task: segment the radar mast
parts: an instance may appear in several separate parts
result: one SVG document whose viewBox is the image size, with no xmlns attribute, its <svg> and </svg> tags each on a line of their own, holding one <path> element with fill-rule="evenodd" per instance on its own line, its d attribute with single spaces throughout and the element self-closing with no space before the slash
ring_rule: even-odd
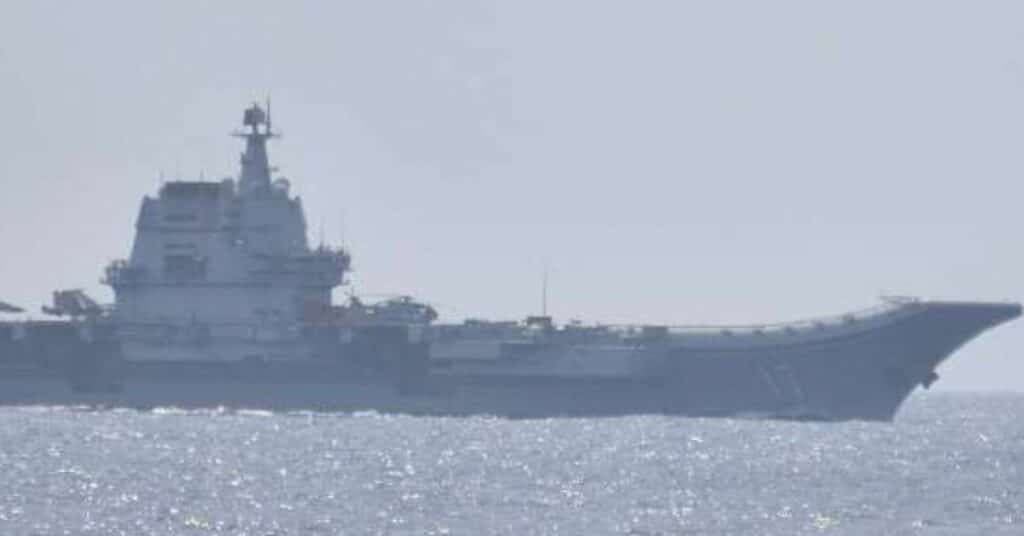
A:
<svg viewBox="0 0 1024 536">
<path fill-rule="evenodd" d="M 271 129 L 271 122 L 268 99 L 266 112 L 257 102 L 243 112 L 243 129 L 236 132 L 232 135 L 246 139 L 246 150 L 240 157 L 241 171 L 239 178 L 239 192 L 244 195 L 270 190 L 271 182 L 270 174 L 272 170 L 269 163 L 266 147 L 266 141 L 279 135 Z"/>
</svg>

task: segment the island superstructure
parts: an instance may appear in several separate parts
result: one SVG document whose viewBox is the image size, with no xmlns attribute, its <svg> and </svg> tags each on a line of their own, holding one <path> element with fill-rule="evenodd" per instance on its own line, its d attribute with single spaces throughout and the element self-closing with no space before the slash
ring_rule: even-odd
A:
<svg viewBox="0 0 1024 536">
<path fill-rule="evenodd" d="M 231 361 L 246 358 L 288 360 L 309 358 L 309 351 L 299 332 L 303 317 L 330 309 L 332 290 L 342 283 L 351 263 L 346 251 L 326 247 L 310 248 L 301 198 L 291 196 L 289 182 L 284 178 L 272 179 L 266 144 L 275 136 L 269 115 L 258 105 L 245 111 L 242 130 L 234 134 L 245 140 L 238 180 L 227 179 L 220 182 L 172 182 L 164 184 L 156 198 L 145 197 L 139 212 L 134 243 L 129 260 L 113 262 L 107 269 L 104 281 L 113 288 L 116 298 L 113 321 L 119 326 L 125 353 L 133 359 L 162 360 L 208 360 Z"/>
<path fill-rule="evenodd" d="M 559 325 L 546 315 L 515 322 L 470 320 L 459 324 L 439 324 L 433 308 L 406 296 L 372 304 L 353 298 L 345 304 L 332 304 L 332 291 L 345 283 L 352 257 L 344 248 L 310 247 L 302 204 L 270 164 L 266 143 L 276 136 L 268 110 L 256 104 L 244 111 L 242 129 L 235 134 L 245 141 L 238 177 L 217 182 L 176 181 L 163 184 L 156 196 L 143 198 L 129 258 L 109 264 L 103 279 L 114 291 L 115 303 L 100 306 L 79 291 L 58 291 L 46 312 L 60 318 L 44 321 L 0 320 L 0 404 L 83 404 L 136 407 L 164 406 L 377 411 L 445 415 L 487 414 L 513 417 L 596 416 L 647 413 L 712 416 L 739 415 L 811 419 L 891 419 L 908 395 L 937 381 L 936 367 L 980 332 L 1021 315 L 1020 304 L 890 299 L 872 310 L 801 322 L 741 327 Z"/>
</svg>

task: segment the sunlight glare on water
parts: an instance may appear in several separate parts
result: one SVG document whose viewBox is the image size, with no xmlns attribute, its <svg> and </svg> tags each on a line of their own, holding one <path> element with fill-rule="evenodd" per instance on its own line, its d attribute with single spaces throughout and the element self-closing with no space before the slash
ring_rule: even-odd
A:
<svg viewBox="0 0 1024 536">
<path fill-rule="evenodd" d="M 0 474 L 4 474 L 5 492 L 0 498 L 0 533 L 7 534 L 517 534 L 1024 534 L 1024 479 L 1020 469 L 1024 456 L 1024 395 L 941 395 L 914 396 L 893 424 L 851 422 L 835 424 L 648 416 L 601 419 L 506 420 L 490 418 L 430 418 L 374 414 L 271 413 L 255 411 L 111 410 L 93 411 L 82 408 L 0 408 Z"/>
</svg>

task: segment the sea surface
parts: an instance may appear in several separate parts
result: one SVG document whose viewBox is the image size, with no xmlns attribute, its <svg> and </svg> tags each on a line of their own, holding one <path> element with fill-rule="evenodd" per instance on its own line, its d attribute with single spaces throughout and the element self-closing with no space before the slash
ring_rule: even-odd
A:
<svg viewBox="0 0 1024 536">
<path fill-rule="evenodd" d="M 506 534 L 726 534 L 730 535 L 801 534 L 1024 534 L 1024 395 L 916 394 L 891 424 L 853 422 L 836 424 L 649 416 L 599 419 L 508 420 L 491 418 L 428 418 L 390 415 L 158 410 L 90 410 L 82 408 L 0 408 L 0 535 L 95 535 Z"/>
</svg>

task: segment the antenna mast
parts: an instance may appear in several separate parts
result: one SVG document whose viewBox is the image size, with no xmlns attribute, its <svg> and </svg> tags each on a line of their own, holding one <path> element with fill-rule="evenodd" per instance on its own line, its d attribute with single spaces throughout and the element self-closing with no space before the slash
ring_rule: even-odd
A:
<svg viewBox="0 0 1024 536">
<path fill-rule="evenodd" d="M 271 128 L 269 110 L 265 110 L 255 103 L 243 113 L 243 129 L 233 134 L 246 140 L 246 148 L 240 159 L 241 171 L 238 182 L 240 192 L 245 194 L 265 191 L 270 188 L 271 180 L 270 174 L 273 170 L 269 164 L 266 147 L 266 141 L 278 136 Z"/>
<path fill-rule="evenodd" d="M 266 114 L 266 133 L 273 135 L 272 127 L 271 104 L 270 97 L 268 93 L 266 100 L 266 105 L 267 109 Z"/>
<path fill-rule="evenodd" d="M 541 311 L 543 317 L 547 317 L 548 284 L 548 266 L 545 261 L 542 274 L 541 305 L 542 306 Z"/>
</svg>

